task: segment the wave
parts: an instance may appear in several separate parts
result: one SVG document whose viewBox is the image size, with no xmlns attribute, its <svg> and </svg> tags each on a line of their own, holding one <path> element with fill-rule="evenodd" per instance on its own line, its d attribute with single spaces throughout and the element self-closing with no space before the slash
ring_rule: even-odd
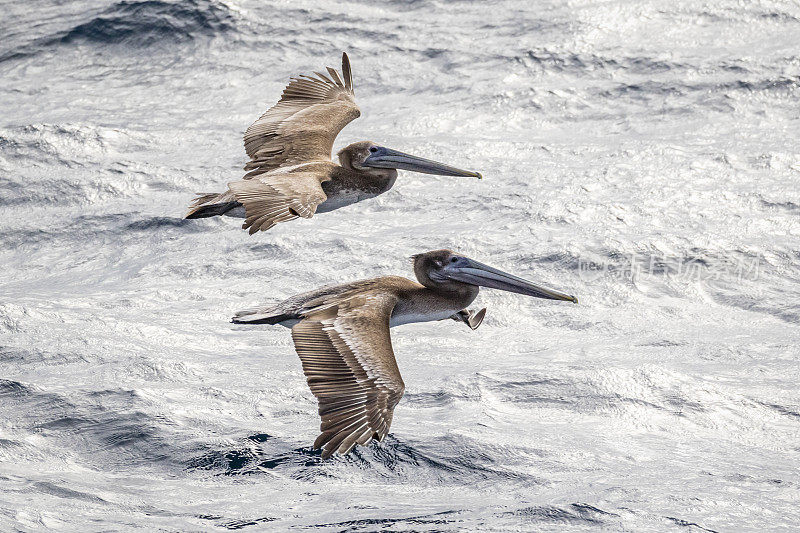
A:
<svg viewBox="0 0 800 533">
<path fill-rule="evenodd" d="M 789 93 L 800 87 L 800 77 L 769 77 L 771 78 L 749 80 L 739 79 L 723 82 L 710 82 L 686 83 L 674 81 L 663 82 L 653 81 L 647 81 L 639 83 L 625 83 L 619 84 L 610 89 L 602 89 L 596 94 L 600 97 L 614 100 L 624 97 L 635 99 L 664 96 L 687 96 L 691 94 L 699 94 L 708 99 L 708 95 L 714 95 L 716 99 L 741 93 Z"/>
<path fill-rule="evenodd" d="M 185 171 L 178 167 L 154 165 L 150 154 L 154 139 L 137 131 L 99 126 L 92 124 L 37 124 L 0 128 L 0 206 L 28 209 L 54 206 L 62 209 L 68 206 L 96 204 L 105 205 L 112 199 L 140 198 L 143 188 L 164 191 L 186 191 Z M 169 214 L 183 215 L 186 200 L 182 199 Z M 124 204 L 119 209 L 126 209 L 130 204 Z"/>
<path fill-rule="evenodd" d="M 88 161 L 94 160 L 105 153 L 110 145 L 125 135 L 117 130 L 82 124 L 32 124 L 24 126 L 11 127 L 0 129 L 0 148 L 4 157 L 21 163 L 26 161 L 52 163 L 72 168 Z"/>
<path fill-rule="evenodd" d="M 524 54 L 508 57 L 515 63 L 521 64 L 527 70 L 533 72 L 553 72 L 571 74 L 581 77 L 606 79 L 611 73 L 650 76 L 662 74 L 677 75 L 683 77 L 688 74 L 701 74 L 710 70 L 715 72 L 742 76 L 753 74 L 754 62 L 742 59 L 718 58 L 709 62 L 666 60 L 658 56 L 638 55 L 614 55 L 610 53 L 594 53 L 546 48 L 537 48 L 526 51 Z M 706 85 L 698 85 L 697 90 L 704 90 Z M 743 80 L 742 85 L 749 85 Z"/>
<path fill-rule="evenodd" d="M 118 2 L 88 22 L 78 25 L 59 38 L 58 42 L 67 43 L 83 41 L 105 44 L 124 44 L 134 46 L 149 46 L 157 42 L 178 42 L 191 40 L 199 36 L 210 36 L 226 32 L 235 27 L 233 15 L 227 7 L 216 2 L 189 0 L 174 3 L 157 0 L 145 0 L 136 2 L 126 1 Z"/>
<path fill-rule="evenodd" d="M 668 59 L 656 54 L 627 55 L 616 50 L 589 52 L 543 47 L 504 57 L 519 77 L 520 86 L 515 97 L 530 100 L 525 104 L 537 109 L 557 110 L 566 105 L 570 113 L 561 112 L 563 120 L 605 120 L 623 117 L 628 118 L 639 113 L 678 116 L 697 113 L 701 109 L 716 112 L 732 112 L 748 104 L 744 97 L 752 95 L 772 98 L 779 106 L 782 99 L 790 100 L 800 87 L 800 77 L 781 69 L 774 59 L 762 58 L 735 58 L 723 57 Z M 563 76 L 574 81 L 569 88 L 558 91 L 528 86 L 527 78 Z"/>
<path fill-rule="evenodd" d="M 514 57 L 515 61 L 520 63 L 531 70 L 536 70 L 560 72 L 571 72 L 584 74 L 593 72 L 602 73 L 618 70 L 642 74 L 651 74 L 670 71 L 683 70 L 690 67 L 686 64 L 648 57 L 639 56 L 621 57 L 616 58 L 607 55 L 553 50 L 545 48 L 528 50 L 524 55 Z"/>
<path fill-rule="evenodd" d="M 532 506 L 518 509 L 499 514 L 498 517 L 510 517 L 521 518 L 527 522 L 546 522 L 557 523 L 565 525 L 574 525 L 601 526 L 606 525 L 606 519 L 610 517 L 618 517 L 619 515 L 603 511 L 595 507 L 585 504 L 580 504 L 576 503 L 569 506 L 569 508 L 564 508 L 553 506 Z"/>
<path fill-rule="evenodd" d="M 408 527 L 412 531 L 416 529 L 414 526 L 427 526 L 426 529 L 432 526 L 445 526 L 456 522 L 459 511 L 450 510 L 435 513 L 405 517 L 368 518 L 362 519 L 357 519 L 331 523 L 315 524 L 313 528 L 337 528 L 349 531 L 372 527 L 381 529 L 402 526 Z"/>
<path fill-rule="evenodd" d="M 0 398 L 5 398 L 6 401 L 23 397 L 30 395 L 32 392 L 31 388 L 19 382 L 5 379 L 0 379 Z"/>
<path fill-rule="evenodd" d="M 148 48 L 160 44 L 172 44 L 193 41 L 199 38 L 207 38 L 231 32 L 236 26 L 236 14 L 225 4 L 211 0 L 191 0 L 172 2 L 160 0 L 148 0 L 134 1 L 122 0 L 97 13 L 89 20 L 62 31 L 41 37 L 15 47 L 0 56 L 0 62 L 27 57 L 54 47 L 79 43 L 86 43 L 98 45 L 122 45 L 135 48 Z"/>
<path fill-rule="evenodd" d="M 0 169 L 9 170 L 0 177 L 0 206 L 18 206 L 27 204 L 63 206 L 74 203 L 104 202 L 108 197 L 131 195 L 144 181 L 152 179 L 142 171 L 142 164 L 131 160 L 148 149 L 148 140 L 138 133 L 88 124 L 32 124 L 0 129 Z"/>
<path fill-rule="evenodd" d="M 176 433 L 175 424 L 161 416 L 148 414 L 151 403 L 134 390 L 112 389 L 89 392 L 68 396 L 49 391 L 41 387 L 8 380 L 0 380 L 0 401 L 4 405 L 3 415 L 24 432 L 35 433 L 43 439 L 43 443 L 38 446 L 43 452 L 48 450 L 52 443 L 58 443 L 58 447 L 68 453 L 89 451 L 98 463 L 148 466 L 156 463 L 169 464 L 189 451 L 180 448 L 190 445 Z"/>
<path fill-rule="evenodd" d="M 74 216 L 59 225 L 38 225 L 32 224 L 28 227 L 19 227 L 7 230 L 0 230 L 0 243 L 8 249 L 23 247 L 29 249 L 44 244 L 49 246 L 62 245 L 69 247 L 76 242 L 81 242 L 85 245 L 94 242 L 105 242 L 113 240 L 129 243 L 138 242 L 143 232 L 149 236 L 155 232 L 159 235 L 171 234 L 178 235 L 186 233 L 201 233 L 209 230 L 207 226 L 195 224 L 191 221 L 176 217 L 144 216 L 134 212 L 120 213 L 82 215 Z"/>
<path fill-rule="evenodd" d="M 486 449 L 485 445 L 464 437 L 442 437 L 418 446 L 402 441 L 391 434 L 381 443 L 372 443 L 367 446 L 357 446 L 350 454 L 325 461 L 321 460 L 321 452 L 310 447 L 293 447 L 288 441 L 266 434 L 256 434 L 246 438 L 244 444 L 231 449 L 210 451 L 187 461 L 186 468 L 191 471 L 207 471 L 214 475 L 251 475 L 274 471 L 298 480 L 312 481 L 319 478 L 336 478 L 349 479 L 356 474 L 368 478 L 388 479 L 392 478 L 437 486 L 452 484 L 510 481 L 516 481 L 524 485 L 539 484 L 540 480 L 495 464 L 505 449 Z"/>
</svg>

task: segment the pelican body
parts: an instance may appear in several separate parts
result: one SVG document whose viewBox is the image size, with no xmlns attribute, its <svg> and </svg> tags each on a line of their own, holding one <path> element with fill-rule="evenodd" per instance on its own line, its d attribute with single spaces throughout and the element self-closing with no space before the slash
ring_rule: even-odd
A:
<svg viewBox="0 0 800 533">
<path fill-rule="evenodd" d="M 380 195 L 392 188 L 400 169 L 430 174 L 482 178 L 479 173 L 460 169 L 381 146 L 371 141 L 362 141 L 351 144 L 338 152 L 338 164 L 330 160 L 335 137 L 350 122 L 361 115 L 354 99 L 352 75 L 348 56 L 343 54 L 341 75 L 329 66 L 327 75 L 318 72 L 315 77 L 302 75 L 293 79 L 285 89 L 279 102 L 271 108 L 247 129 L 244 138 L 246 152 L 251 159 L 244 168 L 247 172 L 243 179 L 229 183 L 226 192 L 200 194 L 185 217 L 190 219 L 226 215 L 246 218 L 243 227 L 251 234 L 269 229 L 276 224 L 300 217 L 311 218 L 313 214 L 335 210 Z"/>
<path fill-rule="evenodd" d="M 347 454 L 357 444 L 363 445 L 374 439 L 383 440 L 389 430 L 394 410 L 405 389 L 393 352 L 389 329 L 403 324 L 449 319 L 462 320 L 475 330 L 482 320 L 485 309 L 475 314 L 465 309 L 476 299 L 480 286 L 504 290 L 541 298 L 577 302 L 576 297 L 539 286 L 448 250 L 437 250 L 413 256 L 416 282 L 397 276 L 388 276 L 322 288 L 293 296 L 280 303 L 238 312 L 232 321 L 238 324 L 276 324 L 291 327 L 293 340 L 311 391 L 318 398 L 322 432 L 315 442 L 314 448 L 322 448 L 324 459 L 336 452 Z"/>
</svg>

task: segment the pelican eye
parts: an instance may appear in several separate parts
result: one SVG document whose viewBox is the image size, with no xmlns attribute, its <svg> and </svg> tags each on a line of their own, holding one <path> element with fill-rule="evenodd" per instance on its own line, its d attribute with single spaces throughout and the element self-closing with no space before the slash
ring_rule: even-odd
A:
<svg viewBox="0 0 800 533">
<path fill-rule="evenodd" d="M 370 147 L 369 150 L 372 153 L 374 153 L 378 151 L 378 148 L 373 146 L 374 147 Z"/>
<path fill-rule="evenodd" d="M 460 259 L 457 257 L 453 257 L 450 259 L 450 263 L 455 263 Z"/>
</svg>

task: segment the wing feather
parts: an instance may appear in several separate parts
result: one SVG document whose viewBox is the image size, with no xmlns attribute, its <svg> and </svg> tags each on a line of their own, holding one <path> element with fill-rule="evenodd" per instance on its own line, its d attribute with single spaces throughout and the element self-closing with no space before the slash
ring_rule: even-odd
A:
<svg viewBox="0 0 800 533">
<path fill-rule="evenodd" d="M 315 73 L 317 77 L 303 75 L 293 78 L 284 90 L 280 100 L 249 127 L 244 136 L 245 149 L 251 160 L 245 167 L 248 172 L 246 179 L 279 167 L 314 160 L 330 160 L 331 152 L 335 138 L 346 125 L 361 114 L 355 102 L 350 65 L 347 55 L 342 56 L 342 76 L 333 68 L 327 67 L 328 75 Z"/>
<path fill-rule="evenodd" d="M 348 56 L 343 52 L 342 63 L 342 73 L 344 77 L 345 88 L 353 94 L 353 86 L 352 73 L 350 64 Z"/>
<path fill-rule="evenodd" d="M 293 340 L 311 391 L 318 398 L 321 421 L 321 433 L 314 443 L 314 448 L 322 448 L 325 459 L 335 452 L 347 453 L 357 444 L 365 444 L 372 439 L 382 440 L 388 432 L 395 407 L 403 394 L 404 386 L 392 349 L 388 321 L 398 298 L 391 293 L 374 289 L 367 293 L 363 292 L 320 311 L 312 311 L 292 329 Z"/>
<path fill-rule="evenodd" d="M 305 170 L 287 172 L 281 169 L 263 174 L 255 179 L 237 181 L 229 183 L 229 188 L 235 199 L 245 207 L 245 221 L 242 227 L 249 230 L 250 236 L 260 230 L 265 232 L 276 224 L 299 218 L 311 218 L 316 211 L 317 206 L 328 198 L 321 187 L 321 183 L 330 179 L 325 166 L 333 166 L 332 162 L 325 165 L 308 165 Z"/>
</svg>

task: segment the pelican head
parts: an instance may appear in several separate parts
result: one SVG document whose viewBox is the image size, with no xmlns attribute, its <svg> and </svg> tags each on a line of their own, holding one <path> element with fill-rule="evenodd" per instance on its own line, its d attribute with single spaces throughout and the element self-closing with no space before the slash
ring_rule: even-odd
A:
<svg viewBox="0 0 800 533">
<path fill-rule="evenodd" d="M 422 173 L 449 176 L 474 177 L 481 179 L 482 175 L 477 172 L 463 170 L 438 162 L 411 155 L 382 146 L 370 141 L 361 141 L 347 146 L 338 152 L 340 162 L 343 166 L 358 170 L 381 169 L 402 169 Z"/>
<path fill-rule="evenodd" d="M 576 297 L 557 291 L 536 285 L 528 281 L 446 249 L 428 252 L 414 256 L 414 268 L 416 276 L 421 284 L 429 288 L 443 290 L 456 290 L 464 284 L 471 286 L 498 289 L 540 298 L 566 301 L 579 302 Z"/>
</svg>

